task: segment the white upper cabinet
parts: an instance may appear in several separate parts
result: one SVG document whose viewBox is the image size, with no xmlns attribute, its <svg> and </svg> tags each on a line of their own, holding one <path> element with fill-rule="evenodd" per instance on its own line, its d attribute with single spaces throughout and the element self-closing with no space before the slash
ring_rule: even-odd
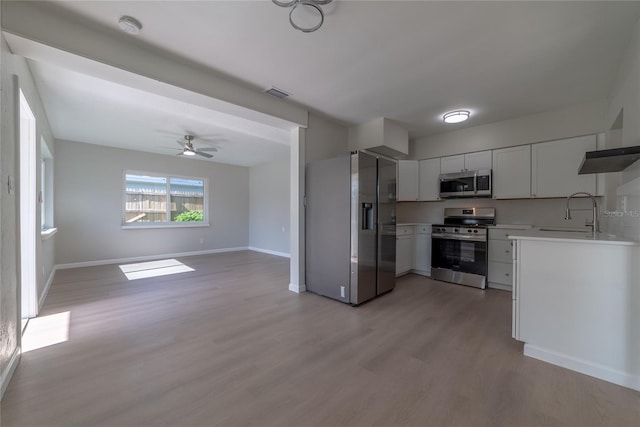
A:
<svg viewBox="0 0 640 427">
<path fill-rule="evenodd" d="M 397 181 L 398 185 L 397 197 L 397 201 L 414 201 L 418 200 L 419 176 L 419 165 L 417 160 L 398 160 L 397 165 L 398 177 Z"/>
<path fill-rule="evenodd" d="M 531 161 L 532 169 L 531 197 L 567 197 L 573 193 L 582 191 L 596 194 L 596 175 L 578 175 L 578 170 L 586 152 L 596 150 L 596 135 L 584 136 L 542 143 L 532 144 L 531 149 L 532 156 Z"/>
<path fill-rule="evenodd" d="M 432 201 L 439 200 L 439 179 L 441 163 L 440 162 L 440 158 L 432 158 L 434 159 L 419 160 L 419 195 L 418 200 L 423 201 Z"/>
<path fill-rule="evenodd" d="M 464 156 L 462 153 L 461 155 L 449 156 L 440 158 L 441 172 L 442 174 L 453 173 L 464 171 Z"/>
<path fill-rule="evenodd" d="M 441 166 L 441 173 L 445 174 L 448 173 L 452 173 L 482 169 L 492 169 L 492 154 L 490 149 L 486 151 L 450 156 L 440 158 Z"/>
<path fill-rule="evenodd" d="M 474 170 L 483 169 L 492 169 L 492 153 L 491 149 L 486 151 L 477 152 L 465 154 L 465 169 L 470 171 Z"/>
<path fill-rule="evenodd" d="M 498 199 L 527 198 L 531 196 L 531 145 L 523 145 L 501 149 L 493 150 L 493 169 L 492 174 L 493 194 L 493 198 Z"/>
</svg>

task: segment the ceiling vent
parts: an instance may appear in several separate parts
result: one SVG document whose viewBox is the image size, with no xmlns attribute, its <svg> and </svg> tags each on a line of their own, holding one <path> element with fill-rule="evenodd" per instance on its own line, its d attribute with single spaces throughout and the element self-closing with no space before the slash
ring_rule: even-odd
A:
<svg viewBox="0 0 640 427">
<path fill-rule="evenodd" d="M 268 89 L 264 92 L 273 96 L 281 99 L 290 96 L 290 94 L 280 89 L 273 87 L 272 87 Z"/>
</svg>

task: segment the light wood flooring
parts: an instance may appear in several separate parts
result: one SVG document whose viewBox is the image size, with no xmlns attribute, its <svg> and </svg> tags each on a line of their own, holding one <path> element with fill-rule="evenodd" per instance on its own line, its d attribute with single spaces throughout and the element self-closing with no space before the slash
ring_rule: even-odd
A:
<svg viewBox="0 0 640 427">
<path fill-rule="evenodd" d="M 179 259 L 196 271 L 129 282 L 115 265 L 58 271 L 40 316 L 70 311 L 69 341 L 25 353 L 2 402 L 1 426 L 492 426 L 640 426 L 640 393 L 522 356 L 522 344 L 510 339 L 511 293 L 451 285 L 412 275 L 399 278 L 395 291 L 356 308 L 309 293 L 297 294 L 288 291 L 288 259 L 247 251 Z"/>
</svg>

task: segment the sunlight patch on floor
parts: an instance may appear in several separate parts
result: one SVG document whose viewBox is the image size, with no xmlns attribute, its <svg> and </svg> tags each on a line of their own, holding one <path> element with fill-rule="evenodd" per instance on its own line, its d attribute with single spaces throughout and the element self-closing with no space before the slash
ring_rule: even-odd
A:
<svg viewBox="0 0 640 427">
<path fill-rule="evenodd" d="M 70 311 L 49 315 L 36 317 L 29 320 L 25 331 L 22 338 L 22 352 L 25 353 L 29 351 L 34 350 L 68 341 L 69 337 L 70 315 Z"/>
<path fill-rule="evenodd" d="M 193 271 L 195 270 L 175 259 L 165 259 L 167 260 L 152 261 L 132 264 L 120 265 L 119 267 L 128 280 L 134 280 L 169 275 Z"/>
</svg>

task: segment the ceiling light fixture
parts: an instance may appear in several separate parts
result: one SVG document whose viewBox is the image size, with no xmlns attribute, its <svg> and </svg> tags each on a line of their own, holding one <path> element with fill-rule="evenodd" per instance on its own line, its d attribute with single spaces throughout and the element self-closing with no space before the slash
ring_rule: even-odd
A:
<svg viewBox="0 0 640 427">
<path fill-rule="evenodd" d="M 452 111 L 445 114 L 444 113 L 443 119 L 445 123 L 459 123 L 465 121 L 469 118 L 470 114 L 470 112 L 466 110 L 455 110 L 457 111 Z"/>
<path fill-rule="evenodd" d="M 142 28 L 142 24 L 136 19 L 130 16 L 121 16 L 118 22 L 120 28 L 125 32 L 129 34 L 135 35 L 139 34 Z"/>
<path fill-rule="evenodd" d="M 186 147 L 185 147 L 183 151 L 183 155 L 190 156 L 195 156 L 196 153 L 195 152 L 191 150 Z"/>
<path fill-rule="evenodd" d="M 320 28 L 324 21 L 324 14 L 320 6 L 331 3 L 332 0 L 295 0 L 287 1 L 271 0 L 277 5 L 283 7 L 290 7 L 289 20 L 293 27 L 298 30 L 306 33 L 313 32 Z M 309 26 L 303 26 L 299 25 L 294 22 L 294 14 L 298 16 L 298 19 L 304 18 L 304 12 L 308 15 L 314 16 L 314 19 L 318 20 L 317 24 Z"/>
</svg>

